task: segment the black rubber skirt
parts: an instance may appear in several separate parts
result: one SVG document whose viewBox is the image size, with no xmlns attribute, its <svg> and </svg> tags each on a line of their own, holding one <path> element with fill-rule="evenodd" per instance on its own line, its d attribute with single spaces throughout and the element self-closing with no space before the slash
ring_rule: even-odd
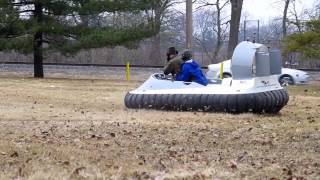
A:
<svg viewBox="0 0 320 180">
<path fill-rule="evenodd" d="M 135 94 L 127 93 L 124 100 L 126 108 L 141 109 L 153 109 L 175 111 L 194 111 L 217 112 L 242 113 L 248 112 L 259 113 L 278 113 L 287 103 L 289 99 L 288 93 L 282 89 L 280 90 L 276 90 L 256 93 L 244 94 L 229 94 L 231 95 L 223 94 Z"/>
</svg>

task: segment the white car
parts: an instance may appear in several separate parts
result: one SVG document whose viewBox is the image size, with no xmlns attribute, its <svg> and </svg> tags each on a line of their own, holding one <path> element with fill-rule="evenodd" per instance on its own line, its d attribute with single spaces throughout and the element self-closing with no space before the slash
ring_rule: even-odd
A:
<svg viewBox="0 0 320 180">
<path fill-rule="evenodd" d="M 279 83 L 282 85 L 288 84 L 290 85 L 301 84 L 305 84 L 309 82 L 310 77 L 308 73 L 300 70 L 287 68 L 282 68 L 282 73 L 283 74 L 279 75 Z M 211 64 L 208 66 L 208 70 L 206 74 L 207 78 L 210 79 L 216 79 L 220 77 L 220 73 L 221 63 L 216 63 L 218 64 Z M 231 62 L 231 60 L 227 60 L 223 62 L 223 77 L 226 78 L 231 77 L 232 75 L 230 66 Z"/>
</svg>

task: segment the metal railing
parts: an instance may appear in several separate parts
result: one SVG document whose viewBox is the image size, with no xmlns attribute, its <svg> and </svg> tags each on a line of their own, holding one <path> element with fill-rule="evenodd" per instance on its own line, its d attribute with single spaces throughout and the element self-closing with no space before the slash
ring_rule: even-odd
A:
<svg viewBox="0 0 320 180">
<path fill-rule="evenodd" d="M 125 68 L 126 66 L 126 64 L 115 65 L 105 64 L 83 64 L 65 63 L 43 63 L 43 65 L 63 66 L 90 66 L 95 67 L 93 66 L 100 67 L 121 67 Z M 3 65 L 33 65 L 33 63 L 31 62 L 1 62 L 0 64 Z M 139 68 L 162 68 L 165 66 L 153 65 L 138 65 L 130 64 L 130 67 Z M 297 69 L 305 71 L 318 72 L 320 72 L 320 68 L 297 68 Z M 203 66 L 202 69 L 206 69 L 208 68 L 207 66 Z"/>
</svg>

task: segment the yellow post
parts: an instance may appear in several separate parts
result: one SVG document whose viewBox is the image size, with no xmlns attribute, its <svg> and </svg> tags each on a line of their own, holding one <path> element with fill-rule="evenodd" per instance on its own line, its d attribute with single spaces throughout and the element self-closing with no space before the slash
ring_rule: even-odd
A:
<svg viewBox="0 0 320 180">
<path fill-rule="evenodd" d="M 128 80 L 129 82 L 130 78 L 130 64 L 128 61 L 126 64 L 126 80 Z"/>
<path fill-rule="evenodd" d="M 222 61 L 220 68 L 220 79 L 223 79 L 223 71 L 224 67 L 222 66 L 224 66 Z"/>
</svg>

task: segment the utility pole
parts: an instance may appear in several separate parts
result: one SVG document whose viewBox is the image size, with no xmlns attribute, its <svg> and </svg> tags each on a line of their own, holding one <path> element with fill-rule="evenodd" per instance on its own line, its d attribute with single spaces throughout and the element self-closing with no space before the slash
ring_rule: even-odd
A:
<svg viewBox="0 0 320 180">
<path fill-rule="evenodd" d="M 192 11 L 192 0 L 186 0 L 186 47 L 187 49 L 191 49 L 192 47 L 192 42 L 193 28 Z"/>
</svg>

